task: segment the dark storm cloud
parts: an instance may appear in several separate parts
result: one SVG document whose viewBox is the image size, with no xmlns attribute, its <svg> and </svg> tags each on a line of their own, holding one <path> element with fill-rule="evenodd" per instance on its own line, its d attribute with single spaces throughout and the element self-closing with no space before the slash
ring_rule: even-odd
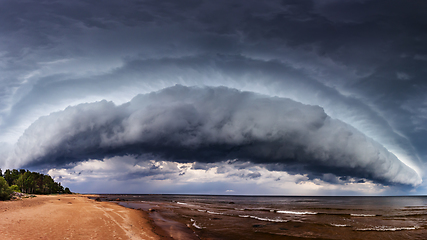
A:
<svg viewBox="0 0 427 240">
<path fill-rule="evenodd" d="M 96 89 L 82 90 L 92 78 L 79 80 L 68 75 L 50 75 L 38 80 L 32 92 L 53 97 L 49 98 L 23 94 L 29 89 L 21 90 L 11 101 L 10 96 L 23 80 L 16 77 L 20 73 L 39 69 L 42 61 L 52 61 L 61 58 L 90 58 L 91 64 L 106 58 L 127 58 L 136 54 L 143 58 L 169 57 L 220 53 L 272 59 L 284 62 L 327 86 L 353 94 L 367 105 L 374 106 L 390 123 L 378 123 L 378 125 L 390 124 L 399 131 L 412 136 L 409 141 L 422 152 L 416 141 L 425 130 L 413 131 L 414 127 L 422 126 L 425 119 L 424 115 L 420 118 L 413 113 L 425 109 L 424 104 L 412 102 L 413 96 L 420 96 L 425 90 L 425 62 L 418 59 L 427 54 L 425 47 L 426 4 L 422 2 L 387 1 L 271 1 L 267 3 L 255 1 L 231 1 L 223 2 L 201 1 L 128 1 L 124 4 L 113 1 L 106 1 L 101 4 L 95 1 L 30 1 L 26 2 L 4 1 L 0 19 L 2 23 L 0 29 L 3 36 L 4 56 L 8 59 L 2 88 L 4 108 L 22 109 L 22 104 L 29 106 L 34 100 L 41 105 L 56 102 L 58 98 L 69 99 L 71 94 L 76 99 L 93 94 L 100 96 L 105 88 L 98 85 L 109 85 L 113 89 L 123 81 L 129 84 L 128 80 L 98 80 Z M 44 79 L 50 79 L 63 89 L 62 94 L 55 94 L 56 90 L 43 84 Z M 398 74 L 411 77 L 407 83 L 399 80 Z M 288 79 L 282 79 L 282 89 L 288 88 Z M 18 114 L 10 113 L 10 122 L 14 122 Z M 236 66 L 241 75 L 249 70 Z M 329 113 L 333 108 L 322 105 Z M 332 60 L 337 67 L 326 63 Z M 202 72 L 211 67 L 197 69 Z M 62 80 L 69 80 L 61 86 Z M 386 133 L 382 138 L 389 139 Z M 173 78 L 172 85 L 177 82 Z"/>
<path fill-rule="evenodd" d="M 139 88 L 142 92 L 151 89 L 158 89 L 178 83 L 186 85 L 222 85 L 269 94 L 283 96 L 288 96 L 300 102 L 324 106 L 329 113 L 336 118 L 368 124 L 369 130 L 374 132 L 373 137 L 383 142 L 406 149 L 408 156 L 415 156 L 413 148 L 407 139 L 396 133 L 384 117 L 360 100 L 353 97 L 343 96 L 340 92 L 317 81 L 302 71 L 286 64 L 276 61 L 269 61 L 257 60 L 238 55 L 201 55 L 189 57 L 131 60 L 111 73 L 94 77 L 58 81 L 54 78 L 41 79 L 26 96 L 16 103 L 12 111 L 12 117 L 6 120 L 16 122 L 36 106 L 48 103 L 54 104 L 58 98 L 64 98 L 75 99 L 82 98 L 89 94 L 101 96 L 104 92 L 113 91 L 131 85 L 140 84 Z"/>
<path fill-rule="evenodd" d="M 56 166 L 89 159 L 100 159 L 115 155 L 138 154 L 150 154 L 160 159 L 183 162 L 202 162 L 209 163 L 235 159 L 247 160 L 253 163 L 279 163 L 284 165 L 297 166 L 304 172 L 328 172 L 340 175 L 344 171 L 349 175 L 388 183 L 419 184 L 421 180 L 414 171 L 402 163 L 382 146 L 346 124 L 328 117 L 320 107 L 304 105 L 289 99 L 269 97 L 222 87 L 218 88 L 190 88 L 182 86 L 175 86 L 161 91 L 137 96 L 128 103 L 118 106 L 106 101 L 75 106 L 39 119 L 30 126 L 19 140 L 14 151 L 16 160 L 27 166 Z M 255 178 L 256 174 L 245 177 Z"/>
<path fill-rule="evenodd" d="M 253 1 L 249 0 L 213 1 L 112 1 L 18 1 L 6 0 L 1 2 L 0 13 L 0 125 L 0 146 L 12 144 L 33 121 L 54 111 L 63 110 L 66 106 L 105 99 L 122 103 L 127 101 L 137 94 L 155 91 L 178 84 L 189 86 L 223 86 L 275 96 L 287 97 L 302 103 L 321 106 L 329 116 L 347 123 L 383 145 L 390 151 L 421 173 L 426 167 L 427 145 L 427 85 L 425 79 L 427 68 L 427 3 L 423 1 L 373 0 L 301 0 Z M 129 108 L 106 102 L 99 102 L 67 109 L 68 114 L 77 109 L 90 109 L 107 119 L 94 116 L 90 110 L 83 110 L 88 119 L 95 118 L 98 134 L 72 133 L 66 143 L 61 140 L 55 144 L 46 139 L 48 146 L 59 146 L 59 149 L 49 149 L 52 159 L 58 159 L 58 165 L 71 161 L 81 160 L 90 156 L 110 156 L 131 152 L 140 153 L 139 145 L 125 144 L 121 147 L 101 148 L 94 143 L 102 142 L 100 132 L 116 135 L 110 126 L 123 126 L 122 121 L 131 115 Z M 308 154 L 295 160 L 286 159 L 286 172 L 309 172 L 311 176 L 334 180 L 323 174 L 331 172 L 339 176 L 348 175 L 388 182 L 391 178 L 365 170 L 368 166 L 352 167 L 313 163 L 305 159 L 312 155 Z M 251 153 L 246 145 L 230 149 L 226 145 L 198 146 L 192 158 L 205 157 L 195 166 L 202 168 L 204 163 L 212 161 L 226 152 L 228 157 L 244 158 Z M 30 149 L 32 157 L 47 155 L 35 147 L 37 142 L 27 142 L 26 134 L 20 139 L 21 148 Z M 184 150 L 178 151 L 168 145 L 164 158 L 176 158 L 191 159 Z M 50 165 L 44 157 L 28 158 L 17 152 L 24 164 L 36 164 L 33 160 Z M 86 147 L 70 155 L 60 151 L 78 143 L 86 143 Z M 35 130 L 36 126 L 44 126 L 41 119 L 28 130 L 43 134 L 45 129 Z M 159 155 L 161 149 L 146 145 L 144 151 Z M 265 156 L 251 158 L 251 162 L 265 162 Z M 202 155 L 204 147 L 212 152 L 212 158 Z M 190 109 L 170 109 L 182 113 Z M 264 140 L 256 145 L 263 150 Z M 273 164 L 272 170 L 283 168 Z M 0 147 L 0 155 L 7 147 Z"/>
</svg>

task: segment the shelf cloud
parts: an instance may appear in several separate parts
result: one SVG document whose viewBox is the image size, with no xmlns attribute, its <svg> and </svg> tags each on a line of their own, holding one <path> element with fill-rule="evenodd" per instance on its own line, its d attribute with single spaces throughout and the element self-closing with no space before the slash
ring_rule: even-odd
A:
<svg viewBox="0 0 427 240">
<path fill-rule="evenodd" d="M 155 92 L 137 95 L 129 102 L 116 106 L 113 102 L 103 101 L 73 106 L 40 118 L 29 127 L 18 141 L 11 156 L 24 166 L 64 167 L 68 164 L 91 159 L 100 159 L 121 155 L 140 155 L 157 159 L 185 163 L 189 162 L 212 163 L 235 159 L 261 164 L 268 164 L 284 171 L 307 174 L 331 173 L 337 176 L 349 176 L 368 179 L 385 184 L 396 184 L 417 185 L 421 183 L 421 179 L 415 171 L 404 164 L 395 156 L 378 143 L 347 124 L 328 116 L 321 107 L 307 105 L 285 98 L 273 97 L 222 87 L 188 87 L 178 85 Z M 253 174 L 252 178 L 260 176 Z"/>
<path fill-rule="evenodd" d="M 140 193 L 139 183 L 156 187 L 145 193 L 210 193 L 209 188 L 216 185 L 219 194 L 234 189 L 236 194 L 297 194 L 302 181 L 306 189 L 301 194 L 338 195 L 367 194 L 372 195 L 423 194 L 427 192 L 426 172 L 427 168 L 427 44 L 427 2 L 398 0 L 271 0 L 267 1 L 245 0 L 212 1 L 204 0 L 138 0 L 128 1 L 62 0 L 26 1 L 2 0 L 0 14 L 0 168 L 26 168 L 74 180 L 80 183 L 74 191 L 87 191 L 85 179 L 114 182 L 105 191 L 119 191 L 133 182 L 132 192 Z M 186 173 L 176 169 L 185 165 L 193 168 Z M 152 160 L 164 168 L 152 169 Z M 240 182 L 233 187 L 227 185 L 234 181 Z M 104 171 L 114 168 L 122 173 Z M 85 177 L 74 172 L 84 172 Z M 204 178 L 203 171 L 210 172 Z"/>
</svg>

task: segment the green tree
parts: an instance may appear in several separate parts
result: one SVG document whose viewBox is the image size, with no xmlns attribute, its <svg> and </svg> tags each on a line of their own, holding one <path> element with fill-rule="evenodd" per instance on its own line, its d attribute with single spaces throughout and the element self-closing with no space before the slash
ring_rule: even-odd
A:
<svg viewBox="0 0 427 240">
<path fill-rule="evenodd" d="M 20 172 L 17 171 L 19 170 L 14 169 L 11 171 L 8 169 L 7 169 L 4 174 L 4 179 L 7 181 L 8 185 L 13 185 L 16 180 L 20 177 Z"/>
<path fill-rule="evenodd" d="M 19 171 L 15 169 L 10 170 L 8 168 L 4 173 L 4 178 L 8 186 L 16 185 L 15 189 L 19 190 L 24 193 L 33 194 L 45 194 L 71 192 L 70 189 L 66 190 L 61 184 L 54 181 L 51 176 L 23 169 L 19 169 Z"/>
<path fill-rule="evenodd" d="M 22 193 L 23 191 L 24 193 L 24 179 L 23 175 L 20 175 L 20 176 L 15 182 L 18 187 Z"/>
<path fill-rule="evenodd" d="M 9 185 L 9 182 L 13 181 L 12 177 L 12 173 L 8 168 L 4 173 L 4 178 Z"/>
<path fill-rule="evenodd" d="M 67 186 L 64 190 L 64 193 L 67 194 L 72 194 L 72 193 L 68 187 Z"/>
<path fill-rule="evenodd" d="M 23 177 L 23 184 L 25 191 L 25 193 L 34 193 L 35 185 L 36 185 L 34 179 L 34 178 L 30 171 L 26 172 L 22 175 Z"/>
<path fill-rule="evenodd" d="M 53 193 L 53 189 L 55 184 L 54 180 L 48 175 L 45 175 L 43 178 L 42 188 L 42 192 L 45 194 L 49 194 Z"/>
<path fill-rule="evenodd" d="M 11 193 L 12 195 L 12 190 L 10 189 L 8 184 L 6 180 L 2 177 L 0 177 L 0 200 L 9 200 L 10 198 Z"/>
</svg>

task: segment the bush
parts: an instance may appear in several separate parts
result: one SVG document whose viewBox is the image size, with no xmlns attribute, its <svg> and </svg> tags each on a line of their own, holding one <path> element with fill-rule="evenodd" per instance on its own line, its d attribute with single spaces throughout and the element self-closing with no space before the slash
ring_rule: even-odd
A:
<svg viewBox="0 0 427 240">
<path fill-rule="evenodd" d="M 17 192 L 21 193 L 21 191 L 17 185 L 14 185 L 10 186 L 10 188 L 13 192 Z"/>
<path fill-rule="evenodd" d="M 0 177 L 0 200 L 9 200 L 13 191 L 10 189 L 8 184 L 6 180 L 2 177 Z"/>
</svg>

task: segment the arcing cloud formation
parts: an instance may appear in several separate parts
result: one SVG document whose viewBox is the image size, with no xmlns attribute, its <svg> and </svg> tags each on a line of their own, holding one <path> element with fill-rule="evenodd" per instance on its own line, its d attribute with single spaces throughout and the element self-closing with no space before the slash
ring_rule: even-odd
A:
<svg viewBox="0 0 427 240">
<path fill-rule="evenodd" d="M 221 181 L 222 190 L 215 193 L 225 193 L 234 176 L 254 176 L 246 185 L 242 179 L 240 194 L 262 193 L 267 181 L 272 194 L 288 194 L 278 185 L 292 183 L 295 190 L 299 190 L 299 174 L 306 180 L 307 194 L 349 194 L 350 188 L 359 193 L 377 194 L 373 189 L 382 189 L 384 194 L 423 194 L 427 192 L 427 182 L 417 185 L 425 175 L 427 168 L 427 82 L 425 78 L 427 74 L 427 2 L 398 0 L 235 0 L 221 1 L 199 0 L 134 0 L 130 1 L 62 0 L 26 1 L 1 0 L 0 12 L 0 169 L 28 167 L 36 171 L 67 173 L 79 182 L 101 176 L 107 181 L 120 181 L 111 188 L 120 189 L 132 180 L 121 175 L 133 176 L 131 159 L 119 174 L 102 171 L 124 163 L 119 159 L 135 157 L 134 161 L 165 162 L 169 169 L 193 164 L 195 177 L 207 165 L 212 178 L 203 178 L 198 186 L 186 185 L 186 178 L 174 171 L 154 171 L 160 179 L 180 179 L 182 193 L 207 193 L 203 188 L 211 181 Z M 134 192 L 138 192 L 138 183 L 160 186 L 167 194 L 166 180 L 158 185 L 148 178 L 134 178 Z M 213 97 L 211 102 L 205 99 L 210 91 L 221 93 L 228 97 Z M 292 175 L 286 183 L 274 180 L 282 173 Z M 230 173 L 214 173 L 220 166 L 230 166 Z M 239 165 L 248 161 L 258 170 L 241 173 L 251 167 Z M 152 175 L 149 163 L 141 163 L 140 168 Z M 232 164 L 235 169 L 227 164 L 228 159 L 240 159 Z M 85 183 L 75 190 L 85 191 Z M 86 173 L 86 179 L 73 171 Z M 331 192 L 322 192 L 325 185 Z M 164 102 L 154 100 L 155 95 Z"/>
<path fill-rule="evenodd" d="M 404 164 L 382 146 L 347 124 L 329 117 L 321 107 L 305 105 L 289 99 L 265 96 L 223 87 L 186 87 L 179 85 L 159 91 L 136 96 L 130 102 L 117 106 L 111 102 L 104 101 L 77 105 L 41 118 L 32 124 L 18 141 L 14 150 L 17 155 L 11 156 L 24 166 L 62 166 L 79 161 L 131 154 L 144 155 L 165 160 L 179 162 L 198 162 L 211 163 L 235 159 L 265 164 L 277 164 L 277 167 L 291 172 L 295 169 L 309 174 L 332 173 L 338 176 L 350 176 L 369 179 L 379 182 L 417 185 L 421 183 L 421 179 L 416 172 Z"/>
</svg>

